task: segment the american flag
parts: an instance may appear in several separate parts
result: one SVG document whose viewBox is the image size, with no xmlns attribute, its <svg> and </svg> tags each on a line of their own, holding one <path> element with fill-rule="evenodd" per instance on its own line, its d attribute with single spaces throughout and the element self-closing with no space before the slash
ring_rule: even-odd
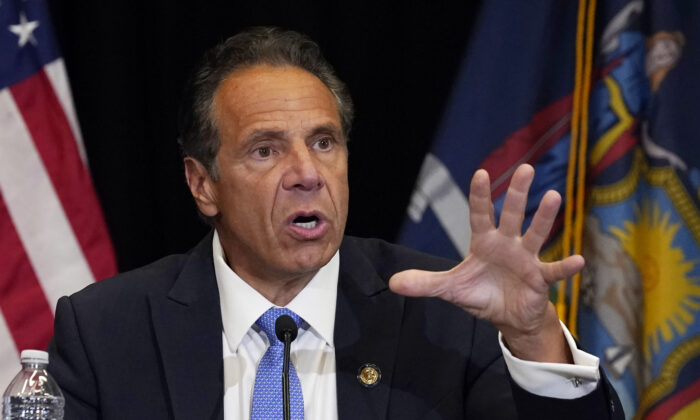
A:
<svg viewBox="0 0 700 420">
<path fill-rule="evenodd" d="M 19 351 L 30 348 L 45 349 L 52 334 L 55 305 L 58 298 L 76 291 L 91 283 L 117 273 L 114 253 L 100 207 L 89 174 L 86 156 L 72 102 L 64 65 L 52 36 L 49 14 L 43 0 L 0 0 L 0 390 L 4 389 L 19 369 Z"/>
</svg>

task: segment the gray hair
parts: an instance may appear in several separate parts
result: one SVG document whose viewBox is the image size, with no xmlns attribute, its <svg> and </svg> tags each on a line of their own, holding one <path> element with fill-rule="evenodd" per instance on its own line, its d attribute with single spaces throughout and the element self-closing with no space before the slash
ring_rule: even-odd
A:
<svg viewBox="0 0 700 420">
<path fill-rule="evenodd" d="M 327 87 L 334 97 L 344 134 L 347 140 L 352 123 L 354 111 L 352 101 L 346 86 L 336 75 L 332 67 L 322 55 L 319 46 L 308 37 L 297 32 L 273 27 L 254 27 L 227 39 L 207 52 L 197 67 L 187 87 L 181 111 L 181 125 L 179 141 L 184 155 L 195 159 L 202 163 L 214 180 L 218 180 L 218 170 L 216 158 L 220 145 L 219 133 L 213 118 L 213 104 L 214 96 L 219 86 L 226 77 L 235 71 L 259 65 L 282 66 L 294 66 L 305 70 L 317 77 Z"/>
</svg>

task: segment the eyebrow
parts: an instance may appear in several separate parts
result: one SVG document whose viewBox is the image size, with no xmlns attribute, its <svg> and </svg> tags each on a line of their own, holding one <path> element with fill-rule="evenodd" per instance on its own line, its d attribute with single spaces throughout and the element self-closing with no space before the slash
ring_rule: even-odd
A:
<svg viewBox="0 0 700 420">
<path fill-rule="evenodd" d="M 281 140 L 285 137 L 284 130 L 259 129 L 251 132 L 247 137 L 244 143 L 244 146 L 247 146 L 256 142 L 262 138 L 270 138 L 276 140 Z"/>
<path fill-rule="evenodd" d="M 330 134 L 342 139 L 342 134 L 340 129 L 334 124 L 328 123 L 315 127 L 308 137 L 311 137 L 320 134 Z"/>
<path fill-rule="evenodd" d="M 259 130 L 255 130 L 248 135 L 249 138 L 264 137 L 271 137 L 278 138 L 284 137 L 284 130 L 257 129 Z"/>
<path fill-rule="evenodd" d="M 284 139 L 286 135 L 284 130 L 264 129 L 259 129 L 251 132 L 247 137 L 245 144 L 247 145 L 255 142 L 262 138 L 268 138 L 276 140 L 280 140 Z M 335 124 L 329 123 L 315 127 L 307 137 L 312 137 L 321 134 L 329 134 L 342 139 L 341 131 Z"/>
</svg>

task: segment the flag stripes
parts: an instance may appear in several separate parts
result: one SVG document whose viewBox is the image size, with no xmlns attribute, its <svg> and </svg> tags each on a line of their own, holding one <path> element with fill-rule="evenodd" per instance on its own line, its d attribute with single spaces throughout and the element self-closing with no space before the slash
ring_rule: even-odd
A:
<svg viewBox="0 0 700 420">
<path fill-rule="evenodd" d="M 12 224 L 4 201 L 0 194 L 0 253 L 7 262 L 0 271 L 0 308 L 10 335 L 11 339 L 18 351 L 29 348 L 42 348 L 52 335 L 53 315 L 49 304 L 17 234 Z"/>
<path fill-rule="evenodd" d="M 3 194 L 10 216 L 49 302 L 55 302 L 68 292 L 76 291 L 95 280 L 85 259 L 58 197 L 28 129 L 9 91 L 5 90 L 0 93 L 0 105 L 7 113 L 0 123 L 6 130 L 0 145 L 3 152 L 0 156 L 0 190 Z"/>
<path fill-rule="evenodd" d="M 16 366 L 19 366 L 20 360 L 19 354 L 16 348 L 13 344 L 13 339 L 2 315 L 0 316 L 0 361 L 0 382 L 5 386 L 9 383 L 17 372 Z M 15 367 L 15 369 L 8 369 L 11 367 Z M 0 315 L 2 314 L 0 310 Z"/>
<path fill-rule="evenodd" d="M 63 59 L 59 57 L 51 62 L 44 66 L 44 70 L 59 101 L 64 114 L 67 119 L 82 161 L 88 168 L 88 163 L 83 141 L 79 127 L 76 113 L 73 105 L 69 83 L 65 69 Z"/>
<path fill-rule="evenodd" d="M 91 180 L 62 60 L 58 58 L 39 66 L 34 74 L 0 90 L 0 223 L 0 251 L 3 257 L 0 278 L 0 386 L 6 386 L 17 371 L 20 351 L 29 348 L 44 349 L 53 332 L 53 312 L 58 299 L 79 290 L 89 284 L 116 273 L 116 264 L 106 225 Z"/>
<path fill-rule="evenodd" d="M 87 169 L 80 158 L 78 148 L 67 119 L 48 78 L 43 70 L 33 76 L 12 86 L 10 90 L 43 163 L 77 240 L 95 278 L 104 278 L 115 271 L 111 246 L 105 224 L 102 220 L 102 214 L 88 174 Z"/>
</svg>

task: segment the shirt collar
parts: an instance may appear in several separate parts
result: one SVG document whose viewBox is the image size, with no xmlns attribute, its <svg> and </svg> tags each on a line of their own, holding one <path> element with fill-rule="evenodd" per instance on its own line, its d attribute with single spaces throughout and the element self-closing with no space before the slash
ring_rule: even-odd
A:
<svg viewBox="0 0 700 420">
<path fill-rule="evenodd" d="M 244 336 L 262 314 L 270 308 L 276 306 L 239 277 L 227 264 L 218 234 L 215 230 L 213 237 L 212 248 L 215 272 L 219 293 L 223 327 L 230 350 L 235 353 Z M 339 253 L 338 250 L 328 263 L 322 267 L 305 287 L 286 307 L 296 313 L 308 323 L 311 329 L 332 347 L 334 330 L 337 289 L 339 270 Z"/>
</svg>

